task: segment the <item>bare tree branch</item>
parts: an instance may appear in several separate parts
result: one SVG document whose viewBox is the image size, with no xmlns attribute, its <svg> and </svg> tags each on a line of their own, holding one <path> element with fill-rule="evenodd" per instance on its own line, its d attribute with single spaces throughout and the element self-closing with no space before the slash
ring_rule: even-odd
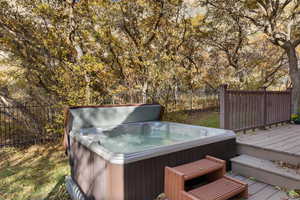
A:
<svg viewBox="0 0 300 200">
<path fill-rule="evenodd" d="M 155 32 L 159 27 L 160 22 L 162 17 L 163 17 L 164 14 L 163 13 L 164 4 L 163 1 L 160 1 L 161 6 L 159 7 L 161 8 L 160 13 L 156 21 L 153 31 L 154 31 L 147 41 L 144 45 L 144 46 L 148 46 L 152 41 L 155 37 L 156 36 L 156 32 Z"/>
<path fill-rule="evenodd" d="M 293 43 L 294 47 L 298 47 L 296 46 L 300 45 L 300 39 L 297 40 Z"/>
</svg>

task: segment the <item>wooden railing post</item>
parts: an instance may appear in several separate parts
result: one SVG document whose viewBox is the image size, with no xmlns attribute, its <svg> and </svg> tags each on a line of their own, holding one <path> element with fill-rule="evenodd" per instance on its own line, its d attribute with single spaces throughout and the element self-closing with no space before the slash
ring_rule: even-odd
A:
<svg viewBox="0 0 300 200">
<path fill-rule="evenodd" d="M 261 88 L 263 92 L 263 103 L 262 108 L 263 124 L 262 129 L 266 129 L 267 123 L 267 87 L 263 87 Z"/>
<path fill-rule="evenodd" d="M 290 100 L 290 104 L 289 109 L 290 107 L 289 113 L 290 119 L 293 113 L 292 110 L 292 98 L 293 88 L 291 87 L 289 88 L 287 88 L 288 93 L 289 91 Z M 292 120 L 288 121 L 291 122 L 291 121 Z"/>
<path fill-rule="evenodd" d="M 228 85 L 225 84 L 220 86 L 220 128 L 226 129 L 230 128 L 228 126 L 228 117 L 225 117 L 229 115 L 227 114 L 228 110 L 227 105 L 228 105 L 227 100 L 228 100 L 227 95 L 227 91 Z"/>
</svg>

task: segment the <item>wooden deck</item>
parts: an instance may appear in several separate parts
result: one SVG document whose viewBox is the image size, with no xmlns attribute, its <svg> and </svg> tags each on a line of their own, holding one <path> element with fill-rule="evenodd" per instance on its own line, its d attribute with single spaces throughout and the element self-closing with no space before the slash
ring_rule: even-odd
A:
<svg viewBox="0 0 300 200">
<path fill-rule="evenodd" d="M 246 133 L 238 133 L 237 136 L 238 150 L 239 154 L 243 154 L 248 155 L 267 160 L 277 160 L 287 162 L 292 164 L 299 163 L 300 159 L 300 126 L 298 125 L 287 124 L 280 126 L 274 126 L 266 130 L 258 130 L 254 132 L 250 131 Z M 277 189 L 276 187 L 263 183 L 254 181 L 241 176 L 233 175 L 232 176 L 248 183 L 250 196 L 249 200 L 289 200 L 294 199 L 289 197 L 288 197 L 286 193 Z M 300 200 L 300 198 L 294 198 L 295 199 Z"/>
<path fill-rule="evenodd" d="M 255 181 L 245 177 L 233 174 L 226 174 L 232 177 L 240 180 L 248 184 L 248 188 L 249 196 L 248 200 L 299 200 L 299 198 L 297 199 L 288 197 L 288 195 L 284 192 L 279 190 L 275 187 L 267 184 Z"/>
<path fill-rule="evenodd" d="M 241 144 L 244 144 L 263 148 L 279 152 L 283 152 L 289 154 L 299 156 L 299 160 L 300 158 L 300 125 L 285 125 L 283 126 L 274 127 L 271 129 L 265 130 L 261 130 L 254 132 L 249 132 L 245 134 L 241 133 L 238 134 L 237 142 Z"/>
</svg>

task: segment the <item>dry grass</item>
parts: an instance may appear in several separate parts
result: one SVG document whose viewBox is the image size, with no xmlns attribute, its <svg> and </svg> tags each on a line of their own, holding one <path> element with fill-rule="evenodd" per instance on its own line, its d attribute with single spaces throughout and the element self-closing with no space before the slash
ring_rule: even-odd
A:
<svg viewBox="0 0 300 200">
<path fill-rule="evenodd" d="M 58 199 L 65 200 L 69 199 L 64 190 L 64 177 L 69 173 L 69 169 L 66 157 L 62 148 L 58 145 L 54 145 L 42 146 L 36 145 L 27 149 L 9 148 L 4 148 L 0 149 L 0 200 L 25 200 Z"/>
</svg>

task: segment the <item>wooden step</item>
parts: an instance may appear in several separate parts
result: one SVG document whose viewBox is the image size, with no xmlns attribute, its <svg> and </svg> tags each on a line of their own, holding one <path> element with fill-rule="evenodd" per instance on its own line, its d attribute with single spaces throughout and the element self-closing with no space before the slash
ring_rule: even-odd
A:
<svg viewBox="0 0 300 200">
<path fill-rule="evenodd" d="M 242 142 L 238 142 L 237 145 L 237 150 L 239 155 L 247 155 L 263 159 L 268 160 L 277 161 L 281 161 L 289 163 L 295 165 L 299 165 L 300 163 L 300 155 L 296 153 L 294 153 L 283 151 L 276 150 L 275 148 L 268 147 L 264 147 L 256 145 L 249 144 Z"/>
<path fill-rule="evenodd" d="M 189 180 L 194 181 L 191 179 L 198 178 L 203 178 L 200 184 L 203 184 L 203 182 L 208 183 L 215 181 L 220 178 L 224 176 L 226 172 L 226 161 L 221 160 L 210 156 L 206 156 L 205 159 L 201 159 L 201 160 L 189 163 L 175 167 L 165 167 L 165 180 L 164 189 L 165 193 L 169 200 L 181 200 L 181 192 L 185 190 L 186 188 L 190 187 L 188 183 Z M 192 187 L 194 187 L 196 183 L 192 183 Z"/>
<path fill-rule="evenodd" d="M 232 165 L 232 169 L 233 173 L 239 174 L 248 177 L 252 177 L 262 182 L 272 185 L 290 189 L 300 189 L 300 175 L 295 170 L 283 168 L 278 166 L 274 163 L 268 160 L 263 159 L 246 155 L 242 155 L 231 159 Z"/>
<path fill-rule="evenodd" d="M 175 167 L 172 169 L 174 170 L 181 174 L 183 174 L 184 180 L 190 180 L 194 178 L 198 177 L 220 170 L 222 173 L 223 176 L 226 172 L 226 170 L 225 168 L 226 162 L 222 160 L 214 158 L 215 157 L 206 156 L 206 158 L 201 160 L 186 164 Z"/>
<path fill-rule="evenodd" d="M 233 197 L 238 196 L 242 198 L 246 198 L 248 197 L 247 184 L 241 182 L 232 178 L 224 176 L 224 177 L 215 181 L 211 183 L 198 188 L 187 192 L 183 191 L 182 192 L 182 200 L 226 200 Z"/>
</svg>

